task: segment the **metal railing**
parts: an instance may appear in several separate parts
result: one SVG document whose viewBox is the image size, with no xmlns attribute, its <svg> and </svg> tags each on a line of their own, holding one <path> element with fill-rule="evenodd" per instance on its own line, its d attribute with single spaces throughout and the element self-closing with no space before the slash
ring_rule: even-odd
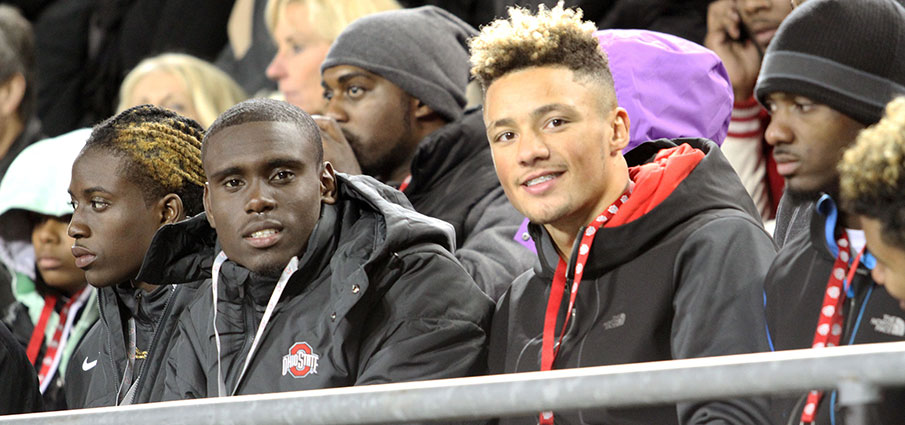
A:
<svg viewBox="0 0 905 425">
<path fill-rule="evenodd" d="M 380 385 L 169 402 L 0 417 L 0 425 L 53 424 L 91 425 L 118 424 L 227 424 L 244 423 L 267 424 L 299 423 L 312 424 L 366 424 L 437 420 L 454 420 L 533 415 L 545 410 L 564 411 L 588 408 L 633 406 L 787 393 L 802 393 L 812 389 L 838 389 L 838 402 L 847 408 L 847 425 L 867 424 L 864 406 L 879 401 L 879 388 L 905 385 L 905 342 L 838 347 L 815 350 L 800 350 L 549 371 Z"/>
</svg>

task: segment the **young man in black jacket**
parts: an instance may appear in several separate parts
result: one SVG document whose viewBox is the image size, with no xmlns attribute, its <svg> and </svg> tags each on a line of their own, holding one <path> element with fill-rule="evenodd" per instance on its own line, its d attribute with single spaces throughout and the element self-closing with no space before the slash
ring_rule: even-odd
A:
<svg viewBox="0 0 905 425">
<path fill-rule="evenodd" d="M 884 107 L 894 96 L 905 94 L 905 8 L 893 0 L 810 0 L 786 17 L 766 52 L 755 92 L 757 99 L 772 113 L 765 140 L 773 146 L 778 171 L 785 178 L 786 196 L 817 203 L 805 222 L 807 227 L 784 243 L 765 280 L 767 322 L 774 349 L 780 350 L 905 340 L 905 315 L 899 310 L 897 301 L 871 279 L 872 257 L 861 254 L 866 240 L 858 218 L 839 209 L 839 175 L 837 166 L 846 148 L 853 143 L 861 130 L 881 119 Z M 841 415 L 834 392 L 812 392 L 775 400 L 771 409 L 774 423 L 805 423 L 828 424 Z M 901 423 L 905 391 L 888 391 L 870 424 Z M 824 28 L 838 28 L 839 37 L 825 37 Z"/>
<path fill-rule="evenodd" d="M 347 145 L 352 149 L 330 149 L 335 152 L 352 151 L 364 174 L 398 187 L 420 213 L 449 222 L 455 228 L 455 256 L 483 290 L 495 300 L 501 295 L 514 277 L 531 267 L 534 255 L 514 240 L 523 218 L 507 200 L 494 173 L 490 151 L 485 141 L 480 108 L 465 109 L 468 77 L 468 56 L 465 41 L 476 33 L 474 29 L 448 12 L 432 6 L 384 12 L 367 16 L 350 24 L 334 42 L 322 66 L 326 119 L 321 121 L 328 146 Z"/>
<path fill-rule="evenodd" d="M 179 322 L 180 336 L 170 356 L 166 397 L 174 399 L 288 391 L 474 375 L 486 371 L 486 345 L 492 304 L 452 255 L 453 239 L 451 225 L 415 212 L 399 192 L 368 177 L 336 174 L 324 158 L 318 127 L 301 109 L 283 102 L 256 99 L 240 103 L 224 113 L 212 126 L 204 141 L 203 163 L 208 180 L 204 191 L 205 214 L 165 228 L 157 234 L 140 278 L 153 282 L 210 279 L 200 290 L 208 294 L 195 299 Z"/>
<path fill-rule="evenodd" d="M 524 9 L 510 9 L 510 19 L 493 22 L 471 42 L 473 73 L 484 89 L 487 136 L 501 183 L 511 203 L 531 220 L 529 229 L 537 245 L 539 266 L 517 278 L 499 303 L 493 322 L 490 355 L 491 373 L 547 370 L 766 351 L 760 284 L 776 250 L 760 223 L 753 202 L 715 143 L 702 139 L 664 139 L 641 144 L 623 157 L 622 150 L 629 140 L 629 116 L 618 104 L 605 53 L 600 50 L 592 22 L 582 22 L 580 13 L 558 7 L 532 15 Z M 711 423 L 767 424 L 765 400 L 737 399 L 653 407 L 541 413 L 536 417 L 508 419 L 504 423 L 589 423 L 645 423 L 668 424 Z"/>
</svg>

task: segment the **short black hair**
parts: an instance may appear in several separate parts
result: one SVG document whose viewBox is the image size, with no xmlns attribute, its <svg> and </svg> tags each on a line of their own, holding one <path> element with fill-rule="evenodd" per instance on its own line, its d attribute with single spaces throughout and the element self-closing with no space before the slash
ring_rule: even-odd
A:
<svg viewBox="0 0 905 425">
<path fill-rule="evenodd" d="M 251 122 L 282 122 L 295 124 L 303 138 L 314 145 L 316 157 L 316 163 L 323 163 L 323 147 L 319 128 L 311 116 L 301 109 L 286 102 L 263 98 L 256 98 L 240 102 L 227 110 L 217 118 L 207 131 L 202 144 L 202 160 L 205 154 L 207 142 L 213 135 L 226 128 Z"/>
<path fill-rule="evenodd" d="M 35 106 L 36 78 L 35 38 L 31 24 L 23 17 L 15 7 L 0 4 L 0 83 L 5 83 L 17 73 L 21 74 L 25 80 L 26 85 L 24 95 L 17 110 L 20 119 L 24 122 L 33 114 Z"/>
<path fill-rule="evenodd" d="M 175 193 L 181 198 L 186 214 L 191 216 L 203 211 L 203 190 L 205 178 L 201 162 L 201 147 L 204 131 L 197 122 L 167 109 L 146 105 L 141 105 L 126 110 L 98 124 L 93 130 L 82 152 L 96 149 L 111 153 L 125 160 L 119 172 L 126 178 L 138 185 L 142 191 L 146 204 L 149 205 L 170 193 Z"/>
</svg>

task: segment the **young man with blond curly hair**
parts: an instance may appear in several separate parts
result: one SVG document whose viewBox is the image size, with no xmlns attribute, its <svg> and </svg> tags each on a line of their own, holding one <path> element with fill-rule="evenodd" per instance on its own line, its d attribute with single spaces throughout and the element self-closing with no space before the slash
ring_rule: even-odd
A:
<svg viewBox="0 0 905 425">
<path fill-rule="evenodd" d="M 866 241 L 867 249 L 876 261 L 871 273 L 875 282 L 885 286 L 886 291 L 900 302 L 900 307 L 905 311 L 905 96 L 894 100 L 887 106 L 885 117 L 876 125 L 865 130 L 859 135 L 856 144 L 845 153 L 839 167 L 842 201 L 846 210 L 859 216 Z"/>
<path fill-rule="evenodd" d="M 622 149 L 628 144 L 630 119 L 617 103 L 606 54 L 599 49 L 592 22 L 582 22 L 581 12 L 561 8 L 561 4 L 550 11 L 542 8 L 534 15 L 523 9 L 510 9 L 510 19 L 492 22 L 471 43 L 472 72 L 484 89 L 484 119 L 498 177 L 511 203 L 532 221 L 528 228 L 536 243 L 539 261 L 535 269 L 518 277 L 500 301 L 491 331 L 490 372 L 503 373 L 606 365 L 763 351 L 767 350 L 760 285 L 776 249 L 759 223 L 757 210 L 732 168 L 713 141 L 692 138 L 646 142 L 623 156 Z M 646 423 L 655 424 L 724 423 L 753 424 L 766 423 L 764 402 L 753 398 L 625 409 L 588 410 L 576 412 L 540 412 L 539 416 L 503 420 L 508 423 L 584 423 Z"/>
</svg>

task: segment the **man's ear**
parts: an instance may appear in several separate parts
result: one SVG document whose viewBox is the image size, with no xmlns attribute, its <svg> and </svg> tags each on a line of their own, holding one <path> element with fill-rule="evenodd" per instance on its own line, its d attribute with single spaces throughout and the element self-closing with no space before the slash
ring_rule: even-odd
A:
<svg viewBox="0 0 905 425">
<path fill-rule="evenodd" d="M 205 182 L 204 186 L 203 197 L 203 204 L 206 215 L 207 220 L 212 228 L 216 229 L 215 219 L 211 213 L 209 183 Z"/>
<path fill-rule="evenodd" d="M 16 113 L 24 97 L 26 85 L 24 76 L 20 73 L 16 73 L 0 86 L 0 113 L 5 117 Z"/>
<path fill-rule="evenodd" d="M 412 103 L 412 110 L 414 110 L 414 114 L 416 119 L 422 119 L 436 113 L 431 107 L 417 98 L 411 97 L 410 100 Z"/>
<path fill-rule="evenodd" d="M 611 153 L 621 152 L 628 144 L 630 140 L 630 121 L 626 109 L 617 106 L 613 112 L 615 115 L 613 118 L 612 124 L 613 136 L 611 142 Z"/>
<path fill-rule="evenodd" d="M 174 193 L 169 193 L 158 201 L 158 208 L 160 211 L 160 219 L 161 225 L 175 223 L 184 219 L 185 217 L 185 212 L 183 203 L 180 197 Z"/>
<path fill-rule="evenodd" d="M 332 165 L 328 161 L 324 161 L 324 166 L 320 178 L 321 200 L 323 203 L 330 204 L 335 204 L 337 197 L 336 179 L 335 172 Z"/>
</svg>

